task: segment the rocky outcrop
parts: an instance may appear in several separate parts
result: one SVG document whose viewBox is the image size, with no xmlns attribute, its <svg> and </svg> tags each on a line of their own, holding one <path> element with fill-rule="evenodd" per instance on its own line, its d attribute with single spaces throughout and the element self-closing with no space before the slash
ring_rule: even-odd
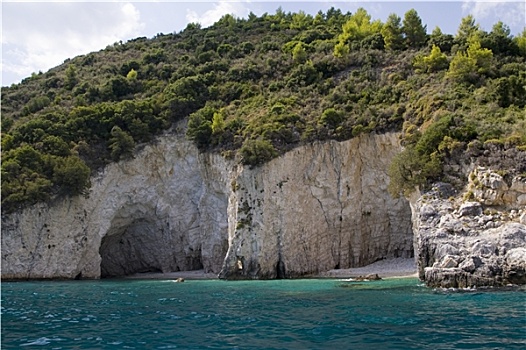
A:
<svg viewBox="0 0 526 350">
<path fill-rule="evenodd" d="M 469 176 L 469 182 L 463 194 L 455 193 L 451 186 L 446 184 L 438 184 L 430 191 L 412 203 L 417 261 L 419 276 L 428 286 L 462 288 L 481 286 L 501 286 L 509 284 L 526 284 L 526 178 L 519 176 L 512 177 L 511 186 L 506 183 L 501 175 L 486 168 L 476 168 Z"/>
<path fill-rule="evenodd" d="M 219 274 L 223 278 L 273 278 L 302 276 L 336 268 L 358 267 L 382 258 L 412 256 L 413 250 L 409 203 L 405 199 L 392 199 L 386 192 L 388 178 L 386 172 L 391 159 L 399 149 L 397 134 L 363 135 L 350 141 L 317 143 L 298 148 L 258 168 L 250 169 L 217 155 L 201 153 L 180 134 L 162 136 L 138 152 L 134 159 L 109 165 L 93 179 L 89 194 L 85 197 L 59 199 L 51 203 L 40 204 L 14 214 L 2 217 L 2 279 L 49 278 L 96 278 L 126 275 L 141 272 L 166 272 L 202 269 Z"/>
</svg>

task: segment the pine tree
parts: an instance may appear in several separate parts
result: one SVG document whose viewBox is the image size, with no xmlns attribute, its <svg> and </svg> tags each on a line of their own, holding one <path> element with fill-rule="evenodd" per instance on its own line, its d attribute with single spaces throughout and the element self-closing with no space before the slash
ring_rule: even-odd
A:
<svg viewBox="0 0 526 350">
<path fill-rule="evenodd" d="M 444 69 L 448 67 L 448 63 L 446 55 L 442 53 L 439 47 L 435 45 L 433 45 L 430 55 L 424 57 L 423 61 L 425 65 L 428 72 L 433 72 L 438 71 Z"/>
<path fill-rule="evenodd" d="M 412 9 L 405 13 L 403 21 L 403 25 L 402 32 L 404 33 L 406 40 L 408 46 L 415 48 L 422 47 L 425 43 L 427 38 L 426 29 L 427 26 L 423 26 L 421 19 L 418 14 L 416 10 Z"/>
<path fill-rule="evenodd" d="M 475 21 L 474 17 L 471 15 L 465 16 L 467 17 L 462 18 L 461 22 L 457 31 L 457 34 L 455 38 L 458 42 L 467 42 L 468 38 L 470 37 L 480 30 L 479 26 Z"/>
<path fill-rule="evenodd" d="M 348 46 L 349 43 L 354 42 L 359 42 L 369 36 L 380 32 L 382 28 L 382 23 L 378 20 L 371 22 L 371 17 L 364 8 L 359 8 L 342 27 L 342 32 L 338 38 L 338 44 L 335 46 L 334 55 L 338 57 L 345 55 L 345 53 L 349 51 L 349 48 L 346 49 L 342 46 Z"/>
<path fill-rule="evenodd" d="M 384 39 L 385 46 L 387 49 L 396 50 L 403 48 L 403 38 L 402 33 L 401 18 L 397 15 L 395 13 L 391 13 L 382 28 L 381 33 Z"/>
<path fill-rule="evenodd" d="M 299 42 L 298 42 L 293 49 L 292 52 L 293 61 L 296 63 L 304 63 L 307 59 L 307 54 L 304 47 L 303 48 L 303 43 Z"/>
<path fill-rule="evenodd" d="M 475 21 L 474 17 L 472 15 L 468 15 L 462 19 L 458 29 L 455 37 L 455 41 L 457 45 L 457 50 L 463 51 L 467 49 L 468 43 L 468 39 L 474 35 L 478 34 L 480 31 L 479 25 Z"/>
<path fill-rule="evenodd" d="M 517 45 L 519 50 L 519 54 L 525 57 L 526 57 L 526 27 L 525 27 L 522 32 L 521 34 L 514 38 L 514 42 L 515 41 Z"/>
</svg>

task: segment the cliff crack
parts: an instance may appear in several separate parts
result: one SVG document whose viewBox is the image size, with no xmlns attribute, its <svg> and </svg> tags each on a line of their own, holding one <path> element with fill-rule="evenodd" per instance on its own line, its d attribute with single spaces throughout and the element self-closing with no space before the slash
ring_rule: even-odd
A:
<svg viewBox="0 0 526 350">
<path fill-rule="evenodd" d="M 318 203 L 325 219 L 326 225 L 327 223 L 327 227 L 329 230 L 331 226 L 330 223 L 327 212 L 326 211 L 323 206 L 322 201 L 314 194 L 312 190 L 312 186 L 309 186 L 309 189 L 312 196 Z"/>
</svg>

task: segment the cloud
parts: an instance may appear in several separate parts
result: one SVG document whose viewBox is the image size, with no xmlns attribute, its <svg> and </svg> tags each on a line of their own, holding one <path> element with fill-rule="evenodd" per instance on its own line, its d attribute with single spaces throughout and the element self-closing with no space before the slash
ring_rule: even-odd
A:
<svg viewBox="0 0 526 350">
<path fill-rule="evenodd" d="M 526 6 L 524 1 L 494 0 L 489 1 L 487 0 L 465 0 L 462 5 L 462 9 L 465 14 L 472 14 L 477 21 L 488 19 L 497 19 L 502 21 L 511 27 L 524 27 L 526 16 Z"/>
<path fill-rule="evenodd" d="M 65 59 L 99 50 L 120 40 L 125 40 L 138 35 L 144 25 L 140 19 L 140 13 L 132 3 L 88 3 L 66 2 L 44 3 L 19 3 L 3 3 L 2 74 L 9 77 L 13 76 L 24 77 L 40 70 L 44 71 L 62 63 Z"/>
<path fill-rule="evenodd" d="M 247 2 L 240 1 L 238 2 L 234 2 L 226 0 L 222 0 L 214 4 L 213 8 L 204 12 L 203 14 L 199 15 L 196 11 L 188 9 L 187 10 L 186 18 L 189 23 L 200 23 L 203 27 L 207 27 L 218 21 L 221 17 L 227 14 L 231 14 L 235 17 L 247 17 L 250 11 L 247 5 L 246 7 Z"/>
</svg>

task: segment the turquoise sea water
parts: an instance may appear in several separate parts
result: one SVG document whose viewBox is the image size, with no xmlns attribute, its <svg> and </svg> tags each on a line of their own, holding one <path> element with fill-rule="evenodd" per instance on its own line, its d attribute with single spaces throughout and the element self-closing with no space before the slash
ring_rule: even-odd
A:
<svg viewBox="0 0 526 350">
<path fill-rule="evenodd" d="M 26 282 L 2 283 L 1 327 L 2 349 L 40 348 L 45 349 L 526 349 L 526 294 L 525 290 L 499 291 L 470 291 L 466 292 L 435 290 L 425 287 L 416 279 L 393 279 L 373 282 L 349 282 L 334 280 L 221 281 L 217 280 L 176 282 L 168 281 L 125 280 Z"/>
</svg>

